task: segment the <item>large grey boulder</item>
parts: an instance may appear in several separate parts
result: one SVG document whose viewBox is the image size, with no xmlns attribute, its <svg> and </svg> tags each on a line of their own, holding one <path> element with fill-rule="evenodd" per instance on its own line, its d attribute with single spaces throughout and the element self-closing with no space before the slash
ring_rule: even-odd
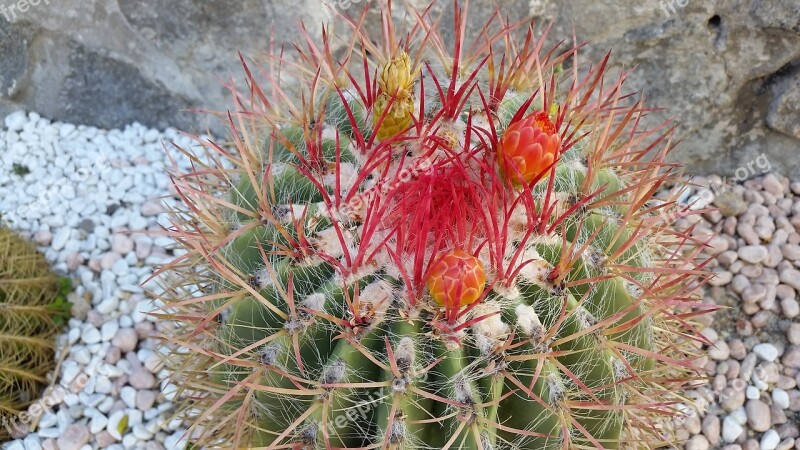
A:
<svg viewBox="0 0 800 450">
<path fill-rule="evenodd" d="M 0 114 L 17 109 L 34 110 L 53 119 L 113 128 L 136 120 L 153 127 L 174 126 L 204 131 L 209 117 L 186 111 L 199 108 L 225 110 L 232 102 L 223 82 L 241 77 L 237 52 L 254 57 L 268 48 L 271 37 L 277 45 L 297 39 L 301 18 L 311 34 L 317 35 L 331 8 L 356 14 L 368 0 L 19 0 L 28 6 L 25 11 L 0 9 Z M 800 4 L 795 0 L 734 0 L 722 2 L 683 0 L 512 0 L 499 2 L 511 18 L 532 14 L 540 17 L 541 24 L 554 20 L 553 36 L 570 40 L 574 28 L 579 40 L 590 42 L 582 54 L 588 60 L 597 60 L 612 49 L 612 70 L 636 69 L 627 88 L 644 92 L 649 105 L 668 109 L 649 114 L 652 125 L 673 117 L 681 123 L 678 133 L 681 143 L 673 158 L 689 163 L 692 171 L 733 175 L 748 167 L 750 175 L 758 175 L 767 165 L 753 163 L 768 158 L 770 168 L 791 174 L 800 169 Z M 471 30 L 475 30 L 494 11 L 491 0 L 470 1 Z M 440 0 L 438 7 L 448 21 L 450 0 Z M 377 27 L 376 17 L 370 17 L 371 26 Z"/>
</svg>

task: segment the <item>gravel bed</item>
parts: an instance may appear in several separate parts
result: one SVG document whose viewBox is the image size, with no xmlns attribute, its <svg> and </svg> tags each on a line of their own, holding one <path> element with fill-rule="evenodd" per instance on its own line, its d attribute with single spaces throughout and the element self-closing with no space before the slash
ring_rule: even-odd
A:
<svg viewBox="0 0 800 450">
<path fill-rule="evenodd" d="M 11 227 L 36 242 L 59 273 L 72 277 L 76 291 L 71 295 L 74 317 L 60 340 L 62 362 L 45 412 L 18 430 L 19 439 L 3 445 L 3 450 L 184 449 L 184 424 L 171 418 L 171 389 L 159 364 L 159 345 L 152 337 L 157 330 L 153 318 L 145 314 L 154 308 L 141 286 L 155 267 L 173 258 L 172 240 L 156 234 L 167 221 L 163 206 L 175 202 L 165 168 L 171 164 L 161 141 L 173 141 L 186 148 L 193 143 L 173 130 L 159 132 L 134 123 L 123 130 L 107 130 L 48 121 L 33 113 L 17 112 L 7 117 L 0 133 L 0 212 Z M 684 415 L 675 419 L 686 450 L 724 449 L 729 450 L 800 450 L 800 303 L 800 183 L 770 174 L 727 187 L 719 177 L 695 177 L 690 181 L 697 186 L 681 200 L 701 208 L 710 203 L 720 210 L 675 220 L 678 227 L 695 226 L 693 233 L 698 238 L 720 232 L 709 243 L 708 253 L 714 257 L 709 266 L 717 275 L 706 289 L 705 301 L 725 308 L 702 319 L 705 335 L 714 345 L 698 363 L 707 369 L 710 382 L 688 393 Z M 179 166 L 185 169 L 189 162 L 173 153 Z"/>
<path fill-rule="evenodd" d="M 172 166 L 161 140 L 189 147 L 192 143 L 172 129 L 162 133 L 134 123 L 123 130 L 106 130 L 49 121 L 34 113 L 17 112 L 5 118 L 4 127 L 0 123 L 0 212 L 3 222 L 38 244 L 57 272 L 74 279 L 73 316 L 59 341 L 61 362 L 52 391 L 44 395 L 44 413 L 27 421 L 19 420 L 14 433 L 21 439 L 3 445 L 4 450 L 181 449 L 186 445 L 181 421 L 171 420 L 170 387 L 159 364 L 159 343 L 152 338 L 156 330 L 154 319 L 146 314 L 155 307 L 141 286 L 156 266 L 172 259 L 171 239 L 156 234 L 167 221 L 164 205 L 175 201 L 170 192 L 171 184 L 165 169 Z M 180 166 L 186 168 L 188 161 L 171 152 Z"/>
<path fill-rule="evenodd" d="M 720 210 L 676 220 L 676 225 L 685 228 L 696 224 L 693 235 L 702 238 L 720 232 L 709 243 L 708 254 L 714 257 L 709 266 L 716 274 L 705 291 L 705 302 L 724 307 L 713 315 L 703 318 L 705 337 L 714 344 L 699 361 L 710 377 L 709 383 L 689 393 L 684 416 L 677 419 L 680 425 L 679 438 L 685 441 L 685 450 L 723 449 L 728 450 L 779 450 L 800 449 L 800 331 L 798 295 L 800 286 L 800 182 L 793 182 L 776 174 L 768 174 L 731 186 L 716 176 L 692 178 L 691 182 L 698 185 L 689 201 L 696 200 L 696 206 L 702 208 L 709 202 Z"/>
</svg>

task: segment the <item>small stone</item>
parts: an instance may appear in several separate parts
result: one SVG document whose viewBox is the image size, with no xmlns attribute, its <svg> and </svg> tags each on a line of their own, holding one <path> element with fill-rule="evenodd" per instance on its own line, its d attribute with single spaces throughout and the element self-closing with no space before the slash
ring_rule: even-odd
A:
<svg viewBox="0 0 800 450">
<path fill-rule="evenodd" d="M 102 341 L 105 342 L 111 341 L 118 331 L 120 326 L 116 320 L 111 320 L 104 323 L 101 327 L 101 331 Z"/>
<path fill-rule="evenodd" d="M 138 342 L 138 336 L 135 330 L 131 328 L 122 328 L 117 331 L 115 336 L 111 341 L 112 345 L 118 347 L 122 353 L 126 353 L 135 350 Z"/>
<path fill-rule="evenodd" d="M 760 444 L 760 450 L 775 450 L 780 442 L 781 440 L 780 435 L 773 429 L 769 429 L 762 437 Z"/>
<path fill-rule="evenodd" d="M 758 245 L 761 241 L 759 237 L 753 228 L 752 224 L 744 223 L 739 223 L 736 228 L 736 232 L 747 244 L 752 245 Z"/>
<path fill-rule="evenodd" d="M 122 257 L 117 253 L 109 252 L 102 257 L 100 261 L 100 267 L 104 270 L 110 270 L 118 260 Z"/>
<path fill-rule="evenodd" d="M 109 394 L 111 391 L 113 385 L 108 377 L 104 375 L 99 375 L 95 384 L 95 392 L 103 394 Z M 100 407 L 97 408 L 102 411 Z"/>
<path fill-rule="evenodd" d="M 717 256 L 717 260 L 724 266 L 729 266 L 737 260 L 738 260 L 738 255 L 736 251 L 729 250 L 724 252 Z"/>
<path fill-rule="evenodd" d="M 746 356 L 747 352 L 746 348 L 743 342 L 739 339 L 731 339 L 728 344 L 729 344 L 730 353 L 730 357 L 736 360 L 742 360 Z"/>
<path fill-rule="evenodd" d="M 67 227 L 61 227 L 55 235 L 51 244 L 51 248 L 57 251 L 62 250 L 66 245 L 71 235 L 71 230 Z"/>
<path fill-rule="evenodd" d="M 112 251 L 120 255 L 125 255 L 130 252 L 134 249 L 134 242 L 129 236 L 121 234 L 116 234 L 111 237 L 111 247 Z"/>
<path fill-rule="evenodd" d="M 781 197 L 784 195 L 784 186 L 778 179 L 775 175 L 770 173 L 763 177 L 761 181 L 762 187 L 768 192 L 776 196 Z"/>
<path fill-rule="evenodd" d="M 753 326 L 759 329 L 764 327 L 775 320 L 774 314 L 770 311 L 762 310 L 756 313 L 751 320 Z"/>
<path fill-rule="evenodd" d="M 775 294 L 778 298 L 782 299 L 787 298 L 794 298 L 795 294 L 794 288 L 786 284 L 781 283 L 775 287 Z"/>
<path fill-rule="evenodd" d="M 702 433 L 706 438 L 709 444 L 715 446 L 719 443 L 721 430 L 721 422 L 718 416 L 709 414 L 703 418 L 702 423 Z"/>
<path fill-rule="evenodd" d="M 101 342 L 102 336 L 99 330 L 90 324 L 86 324 L 83 329 L 81 336 L 82 341 L 87 344 L 95 344 Z"/>
<path fill-rule="evenodd" d="M 87 426 L 80 423 L 69 425 L 60 437 L 57 438 L 57 443 L 59 450 L 78 450 L 80 449 L 89 442 L 91 435 Z"/>
<path fill-rule="evenodd" d="M 787 318 L 794 318 L 800 315 L 800 303 L 794 298 L 785 298 L 780 301 L 782 315 Z"/>
<path fill-rule="evenodd" d="M 800 345 L 800 323 L 793 323 L 790 324 L 786 334 L 787 338 L 790 344 L 796 345 Z"/>
<path fill-rule="evenodd" d="M 784 354 L 781 361 L 784 366 L 788 368 L 800 369 L 800 346 L 790 346 Z"/>
<path fill-rule="evenodd" d="M 5 124 L 8 131 L 17 132 L 21 131 L 27 122 L 27 117 L 25 111 L 16 111 L 5 118 Z"/>
<path fill-rule="evenodd" d="M 90 363 L 92 355 L 88 348 L 84 346 L 73 346 L 71 353 L 73 359 L 80 364 L 86 365 Z"/>
<path fill-rule="evenodd" d="M 128 263 L 125 259 L 120 259 L 115 262 L 111 269 L 113 273 L 120 277 L 127 275 L 130 271 L 130 267 Z"/>
<path fill-rule="evenodd" d="M 760 301 L 766 297 L 767 291 L 766 287 L 760 284 L 756 284 L 745 287 L 741 292 L 742 300 L 749 303 L 756 303 Z"/>
<path fill-rule="evenodd" d="M 763 262 L 768 256 L 768 252 L 767 248 L 761 245 L 749 245 L 738 248 L 738 254 L 739 258 L 743 260 L 752 264 L 757 264 Z"/>
<path fill-rule="evenodd" d="M 120 349 L 113 345 L 108 348 L 105 358 L 105 362 L 109 364 L 116 364 L 121 358 L 122 353 Z"/>
<path fill-rule="evenodd" d="M 3 448 L 3 450 L 26 450 L 24 445 L 21 441 L 17 440 L 7 443 Z"/>
<path fill-rule="evenodd" d="M 70 253 L 67 257 L 66 261 L 67 263 L 67 267 L 69 271 L 74 271 L 84 263 L 84 257 L 79 253 Z"/>
<path fill-rule="evenodd" d="M 745 409 L 747 416 L 747 422 L 751 429 L 757 432 L 763 432 L 769 429 L 771 424 L 771 418 L 769 406 L 760 400 L 756 399 L 747 402 Z"/>
<path fill-rule="evenodd" d="M 164 444 L 165 448 L 177 450 L 184 450 L 187 444 L 186 433 L 184 430 L 179 430 L 166 437 Z"/>
<path fill-rule="evenodd" d="M 123 410 L 118 410 L 112 414 L 109 418 L 107 428 L 106 426 L 106 431 L 117 440 L 122 440 L 122 434 L 126 431 L 127 427 L 128 417 Z"/>
<path fill-rule="evenodd" d="M 790 405 L 790 401 L 788 393 L 784 390 L 779 388 L 775 388 L 772 393 L 772 399 L 774 405 L 781 409 L 788 409 Z"/>
<path fill-rule="evenodd" d="M 746 398 L 752 400 L 759 399 L 760 397 L 760 393 L 759 389 L 754 386 L 751 385 L 746 388 L 745 394 Z"/>
<path fill-rule="evenodd" d="M 138 390 L 136 396 L 136 400 L 135 404 L 137 409 L 144 412 L 152 408 L 157 398 L 157 392 L 152 390 Z"/>
<path fill-rule="evenodd" d="M 796 244 L 786 244 L 781 246 L 781 250 L 784 257 L 789 260 L 794 261 L 800 261 L 800 245 Z"/>
<path fill-rule="evenodd" d="M 157 215 L 164 211 L 161 202 L 157 200 L 149 200 L 141 205 L 140 211 L 141 215 L 145 217 L 152 217 Z"/>
<path fill-rule="evenodd" d="M 107 427 L 108 422 L 108 418 L 104 414 L 97 412 L 92 418 L 89 423 L 89 429 L 91 434 L 95 435 L 103 430 Z"/>
<path fill-rule="evenodd" d="M 134 408 L 136 405 L 136 400 L 137 392 L 134 388 L 129 386 L 121 387 L 120 393 L 120 397 L 126 405 L 130 408 Z"/>
<path fill-rule="evenodd" d="M 745 394 L 744 390 L 738 387 L 737 383 L 725 389 L 721 397 L 720 406 L 726 411 L 732 412 L 742 407 L 745 401 Z"/>
<path fill-rule="evenodd" d="M 108 297 L 104 300 L 95 308 L 97 312 L 102 314 L 107 315 L 111 314 L 116 311 L 119 305 L 119 299 L 116 295 Z"/>
<path fill-rule="evenodd" d="M 792 268 L 786 268 L 779 272 L 780 281 L 792 287 L 796 290 L 800 290 L 800 271 Z"/>
<path fill-rule="evenodd" d="M 37 435 L 33 434 L 29 434 L 28 436 L 24 438 L 23 443 L 25 450 L 42 450 L 41 441 Z"/>
<path fill-rule="evenodd" d="M 143 260 L 147 259 L 150 255 L 152 251 L 152 241 L 149 237 L 145 236 L 137 236 L 135 240 L 135 252 L 136 256 L 139 260 Z"/>
<path fill-rule="evenodd" d="M 104 430 L 99 433 L 95 434 L 95 441 L 99 448 L 105 449 L 110 447 L 117 441 L 114 436 L 112 436 L 109 432 Z"/>
<path fill-rule="evenodd" d="M 137 368 L 130 376 L 129 381 L 130 385 L 137 389 L 153 389 L 156 385 L 156 380 L 153 374 L 144 368 Z"/>
<path fill-rule="evenodd" d="M 713 347 L 710 348 L 708 353 L 711 358 L 718 361 L 722 361 L 727 360 L 730 354 L 729 347 L 725 341 L 720 339 L 715 342 Z"/>
<path fill-rule="evenodd" d="M 695 435 L 685 443 L 685 450 L 707 450 L 711 447 L 706 437 L 702 435 Z"/>
<path fill-rule="evenodd" d="M 721 236 L 713 236 L 708 242 L 708 246 L 705 251 L 711 255 L 718 255 L 728 250 L 729 245 L 728 240 Z"/>
<path fill-rule="evenodd" d="M 53 235 L 48 231 L 39 231 L 34 234 L 33 238 L 34 242 L 41 246 L 49 246 L 52 241 Z"/>
<path fill-rule="evenodd" d="M 773 245 L 769 245 L 767 248 L 768 252 L 767 258 L 762 262 L 765 267 L 773 268 L 777 267 L 784 259 L 782 254 L 780 250 L 777 246 Z"/>
<path fill-rule="evenodd" d="M 763 360 L 770 362 L 773 362 L 778 359 L 779 353 L 778 349 L 772 344 L 770 343 L 763 343 L 754 346 L 752 350 L 757 356 Z"/>
<path fill-rule="evenodd" d="M 722 438 L 724 442 L 731 443 L 735 442 L 737 439 L 744 431 L 743 427 L 732 417 L 728 416 L 723 420 L 722 429 Z"/>
<path fill-rule="evenodd" d="M 709 280 L 709 284 L 712 286 L 724 286 L 730 283 L 733 278 L 733 274 L 728 271 L 720 271 L 714 273 L 714 277 Z"/>
<path fill-rule="evenodd" d="M 728 217 L 738 216 L 746 211 L 748 206 L 741 196 L 736 193 L 732 190 L 726 190 L 715 196 L 714 203 L 718 208 L 719 211 L 723 216 Z"/>
</svg>

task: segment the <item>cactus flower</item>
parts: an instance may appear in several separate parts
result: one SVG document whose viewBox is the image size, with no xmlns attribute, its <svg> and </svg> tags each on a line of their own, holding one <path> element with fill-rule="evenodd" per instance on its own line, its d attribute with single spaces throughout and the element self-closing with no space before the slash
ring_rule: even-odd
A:
<svg viewBox="0 0 800 450">
<path fill-rule="evenodd" d="M 418 73 L 412 72 L 410 57 L 406 52 L 401 52 L 399 56 L 392 59 L 384 65 L 378 80 L 380 91 L 373 108 L 373 125 L 378 128 L 377 136 L 378 140 L 385 140 L 398 135 L 411 125 L 414 110 L 413 87 Z"/>
<path fill-rule="evenodd" d="M 505 131 L 498 147 L 498 157 L 502 172 L 516 185 L 529 184 L 535 180 L 545 179 L 553 168 L 561 150 L 561 139 L 547 113 L 543 111 L 539 111 L 523 119 L 511 124 Z"/>
<path fill-rule="evenodd" d="M 486 279 L 482 266 L 478 259 L 462 251 L 455 251 L 442 258 L 434 267 L 428 279 L 427 286 L 432 297 L 439 305 L 452 308 L 457 308 L 469 305 L 478 300 L 483 292 Z"/>
</svg>

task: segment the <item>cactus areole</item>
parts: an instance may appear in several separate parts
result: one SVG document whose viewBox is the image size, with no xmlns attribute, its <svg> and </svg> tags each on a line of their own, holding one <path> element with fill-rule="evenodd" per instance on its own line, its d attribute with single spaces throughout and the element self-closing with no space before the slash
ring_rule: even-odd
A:
<svg viewBox="0 0 800 450">
<path fill-rule="evenodd" d="M 453 22 L 445 25 L 434 8 L 408 12 L 409 23 L 393 22 L 391 2 L 382 3 L 380 34 L 370 37 L 364 27 L 367 10 L 358 18 L 341 18 L 352 36 L 343 41 L 347 51 L 334 51 L 327 28 L 321 43 L 308 35 L 293 55 L 277 50 L 262 61 L 246 61 L 247 90 L 235 91 L 235 111 L 222 116 L 231 128 L 226 144 L 198 138 L 198 149 L 180 149 L 195 156 L 196 171 L 173 175 L 185 207 L 175 211 L 171 232 L 186 251 L 162 269 L 164 311 L 174 352 L 167 358 L 183 415 L 193 421 L 193 444 L 225 448 L 310 449 L 512 449 L 655 448 L 671 443 L 669 427 L 681 389 L 692 380 L 693 319 L 699 312 L 698 288 L 706 277 L 695 240 L 658 219 L 675 201 L 652 202 L 652 194 L 673 177 L 674 166 L 663 160 L 670 149 L 669 125 L 642 127 L 648 109 L 623 89 L 624 78 L 604 79 L 607 61 L 583 65 L 575 48 L 543 49 L 546 36 L 527 22 L 507 23 L 499 13 L 472 42 L 465 39 L 467 1 L 453 4 Z"/>
</svg>

